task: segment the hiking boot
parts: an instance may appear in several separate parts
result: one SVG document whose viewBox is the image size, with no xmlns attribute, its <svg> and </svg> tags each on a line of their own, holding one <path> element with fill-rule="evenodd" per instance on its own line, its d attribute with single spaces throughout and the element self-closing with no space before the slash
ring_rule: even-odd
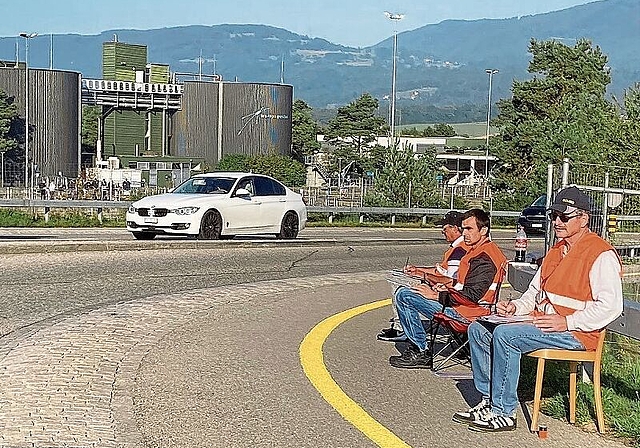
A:
<svg viewBox="0 0 640 448">
<path fill-rule="evenodd" d="M 433 366 L 433 360 L 428 350 L 420 351 L 416 346 L 411 346 L 400 356 L 391 356 L 389 359 L 390 364 L 394 367 L 398 368 L 417 369 L 431 369 Z"/>
<path fill-rule="evenodd" d="M 470 423 L 468 427 L 471 430 L 479 432 L 497 432 L 512 431 L 517 428 L 517 421 L 515 416 L 499 416 L 490 411 L 485 415 L 475 421 Z"/>
<path fill-rule="evenodd" d="M 468 424 L 480 419 L 485 416 L 490 412 L 491 406 L 489 401 L 483 398 L 481 402 L 477 405 L 471 408 L 467 411 L 463 411 L 454 413 L 452 420 L 455 422 Z"/>
<path fill-rule="evenodd" d="M 398 330 L 394 328 L 388 328 L 380 331 L 377 336 L 378 340 L 390 342 L 402 342 L 408 339 L 404 332 L 402 330 Z"/>
</svg>

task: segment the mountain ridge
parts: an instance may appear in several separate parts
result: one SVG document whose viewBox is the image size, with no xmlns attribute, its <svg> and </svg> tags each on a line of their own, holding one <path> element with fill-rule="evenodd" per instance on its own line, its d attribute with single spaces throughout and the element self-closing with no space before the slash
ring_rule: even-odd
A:
<svg viewBox="0 0 640 448">
<path fill-rule="evenodd" d="M 640 53 L 636 50 L 640 37 L 640 3 L 636 0 L 602 0 L 558 11 L 505 19 L 447 20 L 398 34 L 397 86 L 399 107 L 419 107 L 427 105 L 443 108 L 469 104 L 486 106 L 488 81 L 484 69 L 495 68 L 501 72 L 493 77 L 494 98 L 508 97 L 512 79 L 525 79 L 530 76 L 526 71 L 530 56 L 526 49 L 531 38 L 542 40 L 557 38 L 570 45 L 583 36 L 590 39 L 608 55 L 613 79 L 610 92 L 617 95 L 640 80 Z M 114 29 L 91 35 L 73 33 L 53 35 L 55 68 L 79 71 L 89 78 L 101 78 L 101 44 L 116 35 L 121 42 L 147 45 L 149 62 L 169 64 L 172 71 L 197 73 L 200 53 L 204 59 L 203 72 L 222 74 L 225 80 L 252 82 L 279 83 L 283 74 L 285 83 L 294 85 L 294 95 L 315 107 L 335 107 L 349 102 L 367 91 L 381 101 L 381 108 L 386 107 L 391 85 L 392 55 L 392 36 L 370 47 L 355 48 L 331 42 L 325 39 L 297 34 L 282 28 L 256 24 L 221 24 L 217 25 L 189 25 L 148 30 Z M 30 67 L 49 67 L 49 34 L 32 39 L 30 46 Z M 15 60 L 15 37 L 0 38 L 0 59 Z"/>
</svg>

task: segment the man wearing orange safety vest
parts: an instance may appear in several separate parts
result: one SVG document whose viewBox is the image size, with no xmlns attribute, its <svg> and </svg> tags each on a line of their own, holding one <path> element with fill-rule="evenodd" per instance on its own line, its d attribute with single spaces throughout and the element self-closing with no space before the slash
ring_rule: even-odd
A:
<svg viewBox="0 0 640 448">
<path fill-rule="evenodd" d="M 461 258 L 456 282 L 453 287 L 459 294 L 481 306 L 472 306 L 456 305 L 444 309 L 445 314 L 454 319 L 464 322 L 470 322 L 482 314 L 489 314 L 489 307 L 494 300 L 498 280 L 501 275 L 500 270 L 507 260 L 496 244 L 490 240 L 490 222 L 489 215 L 481 209 L 471 209 L 462 216 L 462 225 L 464 241 L 468 248 L 466 254 Z M 401 324 L 410 343 L 406 350 L 399 356 L 391 356 L 389 361 L 392 366 L 399 368 L 432 368 L 432 360 L 428 344 L 426 332 L 422 323 L 421 315 L 431 319 L 436 312 L 442 311 L 442 306 L 438 301 L 440 293 L 448 291 L 445 285 L 424 285 L 401 289 L 395 297 L 396 306 Z"/>
<path fill-rule="evenodd" d="M 497 303 L 496 311 L 500 315 L 531 315 L 531 323 L 510 323 L 494 326 L 477 321 L 469 325 L 468 334 L 471 350 L 474 385 L 482 397 L 481 403 L 467 411 L 454 413 L 453 420 L 467 425 L 472 430 L 486 432 L 510 431 L 516 429 L 517 390 L 521 355 L 540 349 L 594 350 L 599 332 L 622 313 L 623 301 L 621 280 L 622 264 L 615 250 L 611 245 L 589 230 L 590 199 L 576 187 L 568 187 L 557 194 L 549 210 L 549 217 L 559 241 L 549 251 L 526 292 L 517 300 Z"/>
<path fill-rule="evenodd" d="M 462 219 L 463 213 L 456 211 L 449 211 L 439 220 L 434 223 L 438 226 L 441 226 L 441 233 L 449 244 L 449 246 L 445 252 L 441 263 L 430 267 L 425 267 L 410 265 L 405 266 L 403 270 L 405 274 L 415 277 L 426 279 L 428 274 L 438 274 L 453 280 L 457 280 L 461 259 L 469 249 L 465 243 L 462 234 Z M 390 320 L 391 326 L 380 331 L 377 336 L 378 340 L 390 342 L 402 342 L 408 340 L 402 328 L 396 308 L 396 296 L 409 287 L 401 286 L 394 291 L 392 302 L 392 306 L 394 317 Z"/>
</svg>

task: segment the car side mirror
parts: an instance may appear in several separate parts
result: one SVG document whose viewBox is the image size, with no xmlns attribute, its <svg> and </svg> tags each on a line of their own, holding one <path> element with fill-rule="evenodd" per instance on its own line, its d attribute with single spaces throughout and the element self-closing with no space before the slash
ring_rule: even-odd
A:
<svg viewBox="0 0 640 448">
<path fill-rule="evenodd" d="M 250 196 L 250 192 L 246 189 L 242 188 L 238 188 L 240 189 L 237 189 L 235 195 L 238 197 L 243 197 Z"/>
</svg>

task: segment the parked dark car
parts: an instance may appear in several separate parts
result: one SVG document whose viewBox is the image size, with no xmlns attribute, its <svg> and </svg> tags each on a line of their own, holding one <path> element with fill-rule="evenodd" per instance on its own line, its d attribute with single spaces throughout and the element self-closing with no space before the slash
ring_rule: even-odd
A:
<svg viewBox="0 0 640 448">
<path fill-rule="evenodd" d="M 536 199 L 532 204 L 524 209 L 518 219 L 518 225 L 523 227 L 527 235 L 536 235 L 545 234 L 548 221 L 546 215 L 546 202 L 547 198 L 545 194 Z"/>
</svg>

